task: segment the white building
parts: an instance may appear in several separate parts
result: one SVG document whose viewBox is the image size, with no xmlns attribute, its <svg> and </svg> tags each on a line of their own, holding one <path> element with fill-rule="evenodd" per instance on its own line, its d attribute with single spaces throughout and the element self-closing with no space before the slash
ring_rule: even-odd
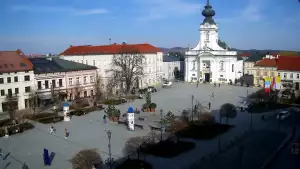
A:
<svg viewBox="0 0 300 169">
<path fill-rule="evenodd" d="M 145 76 L 137 82 L 136 87 L 141 88 L 145 87 L 159 84 L 161 82 L 163 74 L 163 54 L 161 50 L 149 44 L 128 44 L 124 43 L 122 44 L 116 44 L 101 46 L 89 46 L 91 45 L 83 46 L 71 46 L 62 53 L 61 56 L 62 59 L 68 60 L 93 66 L 95 66 L 98 68 L 98 72 L 101 76 L 106 82 L 111 78 L 107 72 L 107 71 L 111 69 L 111 62 L 114 56 L 121 52 L 121 50 L 125 48 L 128 49 L 133 49 L 137 52 L 145 56 L 144 67 L 144 72 Z"/>
<path fill-rule="evenodd" d="M 39 97 L 39 103 L 44 104 L 48 102 L 52 99 L 53 91 L 58 94 L 63 101 L 66 97 L 69 101 L 70 100 L 74 99 L 75 95 L 82 97 L 88 97 L 94 95 L 94 85 L 96 73 L 97 68 L 96 67 L 74 62 L 69 61 L 57 58 L 33 58 L 28 60 L 30 60 L 34 66 L 35 82 L 35 89 Z"/>
<path fill-rule="evenodd" d="M 163 57 L 163 69 L 164 75 L 163 73 L 163 78 L 167 80 L 173 80 L 177 77 L 175 76 L 180 76 L 181 70 L 181 60 L 180 62 L 179 58 L 173 56 L 165 55 Z"/>
<path fill-rule="evenodd" d="M 288 86 L 292 86 L 294 90 L 300 90 L 300 57 L 298 56 L 279 56 L 277 62 L 277 68 L 278 76 L 280 76 L 282 87 L 284 88 Z"/>
<path fill-rule="evenodd" d="M 213 18 L 215 12 L 210 4 L 208 0 L 204 10 L 203 9 L 202 14 L 205 18 L 202 24 L 200 24 L 200 40 L 196 47 L 187 51 L 185 55 L 185 81 L 190 82 L 199 80 L 201 82 L 216 82 L 218 83 L 223 82 L 227 83 L 231 81 L 234 82 L 235 79 L 241 77 L 243 74 L 243 60 L 238 61 L 236 51 L 230 51 L 225 43 L 219 40 L 218 31 L 219 33 L 218 27 Z"/>
<path fill-rule="evenodd" d="M 33 85 L 34 85 L 34 81 L 33 66 L 20 50 L 15 51 L 0 51 L 0 113 L 8 111 L 8 106 L 6 100 L 8 95 L 15 97 L 18 99 L 17 105 L 17 109 L 21 110 L 22 109 L 28 108 L 29 103 L 28 98 L 30 92 Z"/>
</svg>

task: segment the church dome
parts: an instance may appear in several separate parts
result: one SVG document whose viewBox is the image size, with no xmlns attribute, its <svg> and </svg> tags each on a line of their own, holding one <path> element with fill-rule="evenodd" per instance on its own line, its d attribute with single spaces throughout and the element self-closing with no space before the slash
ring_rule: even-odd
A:
<svg viewBox="0 0 300 169">
<path fill-rule="evenodd" d="M 207 0 L 207 3 L 204 8 L 205 8 L 202 12 L 202 14 L 205 18 L 203 22 L 203 24 L 205 23 L 214 24 L 215 24 L 215 23 L 212 17 L 215 16 L 215 12 L 209 2 L 209 0 Z"/>
</svg>

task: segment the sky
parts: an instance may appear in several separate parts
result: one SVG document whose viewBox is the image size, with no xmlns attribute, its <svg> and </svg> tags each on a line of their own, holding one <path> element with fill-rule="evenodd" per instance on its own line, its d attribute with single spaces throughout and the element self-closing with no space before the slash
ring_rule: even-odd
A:
<svg viewBox="0 0 300 169">
<path fill-rule="evenodd" d="M 198 42 L 200 37 L 199 32 L 199 27 L 204 18 L 201 13 L 207 0 L 0 0 L 0 50 L 13 50 L 20 49 L 26 53 L 60 53 L 66 49 L 71 45 L 106 45 L 110 43 L 109 38 L 113 44 L 125 42 L 130 44 L 143 43 L 148 43 L 158 47 L 194 47 Z M 219 38 L 224 41 L 231 47 L 241 49 L 255 49 L 300 50 L 300 36 L 299 32 L 300 22 L 300 4 L 299 0 L 210 0 L 210 3 L 216 12 L 215 20 L 219 27 Z"/>
</svg>

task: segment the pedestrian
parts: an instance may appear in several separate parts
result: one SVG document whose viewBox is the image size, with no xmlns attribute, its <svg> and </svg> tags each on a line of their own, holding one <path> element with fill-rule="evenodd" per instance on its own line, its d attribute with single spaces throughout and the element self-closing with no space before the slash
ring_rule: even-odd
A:
<svg viewBox="0 0 300 169">
<path fill-rule="evenodd" d="M 65 134 L 64 132 L 65 136 L 65 139 L 67 139 L 69 135 L 69 131 L 68 133 L 67 128 L 65 128 Z"/>
<path fill-rule="evenodd" d="M 198 79 L 196 87 L 198 88 L 199 84 L 199 80 Z"/>
<path fill-rule="evenodd" d="M 214 84 L 214 87 L 216 87 L 216 81 Z"/>
<path fill-rule="evenodd" d="M 220 83 L 218 84 L 219 86 L 220 88 Z"/>
<path fill-rule="evenodd" d="M 211 108 L 211 103 L 209 101 L 208 106 L 210 110 Z"/>
<path fill-rule="evenodd" d="M 105 114 L 103 117 L 103 121 L 105 125 L 107 122 L 107 118 Z"/>
<path fill-rule="evenodd" d="M 50 134 L 54 134 L 55 132 L 54 126 L 50 125 Z"/>
<path fill-rule="evenodd" d="M 212 94 L 212 97 L 214 97 L 214 91 Z"/>
</svg>

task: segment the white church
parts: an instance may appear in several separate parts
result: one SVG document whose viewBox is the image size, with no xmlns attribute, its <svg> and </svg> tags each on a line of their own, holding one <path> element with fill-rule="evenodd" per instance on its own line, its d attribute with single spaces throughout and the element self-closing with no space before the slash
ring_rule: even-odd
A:
<svg viewBox="0 0 300 169">
<path fill-rule="evenodd" d="M 218 26 L 215 22 L 213 18 L 215 12 L 209 2 L 208 0 L 204 10 L 202 11 L 202 15 L 205 17 L 203 21 L 200 25 L 200 40 L 195 48 L 187 50 L 185 54 L 185 82 L 198 82 L 219 83 L 234 83 L 235 79 L 240 78 L 243 74 L 243 60 L 238 60 L 238 56 L 236 51 L 230 51 L 226 43 L 219 40 L 218 35 Z"/>
</svg>

